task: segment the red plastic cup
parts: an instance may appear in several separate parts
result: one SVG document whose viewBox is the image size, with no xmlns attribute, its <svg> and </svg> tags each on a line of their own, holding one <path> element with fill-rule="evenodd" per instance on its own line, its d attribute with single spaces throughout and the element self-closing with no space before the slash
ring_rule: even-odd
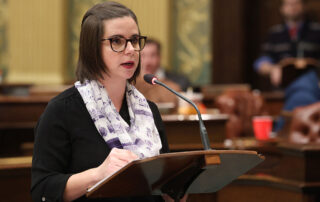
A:
<svg viewBox="0 0 320 202">
<path fill-rule="evenodd" d="M 257 140 L 267 140 L 269 139 L 272 128 L 272 118 L 269 116 L 257 116 L 253 118 L 252 123 L 253 121 L 253 126 L 254 134 Z"/>
</svg>

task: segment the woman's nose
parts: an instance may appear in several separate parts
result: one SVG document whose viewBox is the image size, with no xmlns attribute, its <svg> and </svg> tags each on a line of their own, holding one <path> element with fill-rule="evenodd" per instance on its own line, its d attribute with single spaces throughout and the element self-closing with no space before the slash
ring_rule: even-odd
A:
<svg viewBox="0 0 320 202">
<path fill-rule="evenodd" d="M 125 50 L 125 54 L 134 52 L 135 51 L 133 46 L 130 40 L 129 42 L 128 40 L 127 45 Z"/>
</svg>

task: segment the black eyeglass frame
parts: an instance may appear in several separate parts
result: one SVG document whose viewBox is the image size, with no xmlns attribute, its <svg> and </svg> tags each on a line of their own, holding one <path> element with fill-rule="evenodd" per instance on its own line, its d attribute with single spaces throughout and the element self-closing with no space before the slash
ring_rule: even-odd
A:
<svg viewBox="0 0 320 202">
<path fill-rule="evenodd" d="M 132 45 L 132 40 L 135 40 L 131 38 L 132 39 L 127 39 L 121 36 L 116 36 L 118 37 L 106 38 L 102 38 L 101 41 L 106 41 L 107 39 L 110 43 L 110 46 L 113 51 L 116 52 L 123 52 L 127 47 L 128 41 L 129 43 L 129 40 Z M 119 51 L 114 50 L 114 49 L 112 45 L 112 40 L 116 39 L 114 38 L 122 38 L 126 40 L 125 46 L 124 46 L 123 50 Z M 140 50 L 136 50 L 134 51 L 139 51 L 143 50 L 143 49 L 145 46 L 147 39 L 147 37 L 145 36 L 140 36 L 139 34 L 138 38 L 139 36 L 139 42 Z M 144 39 L 144 44 L 142 48 L 141 47 L 141 39 Z"/>
</svg>

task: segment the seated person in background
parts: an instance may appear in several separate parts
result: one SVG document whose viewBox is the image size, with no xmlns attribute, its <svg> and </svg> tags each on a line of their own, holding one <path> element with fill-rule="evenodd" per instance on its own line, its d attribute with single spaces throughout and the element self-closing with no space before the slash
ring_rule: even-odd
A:
<svg viewBox="0 0 320 202">
<path fill-rule="evenodd" d="M 146 44 L 144 48 L 141 52 L 141 73 L 135 85 L 138 90 L 149 100 L 158 103 L 171 102 L 177 105 L 178 101 L 177 97 L 169 91 L 161 86 L 147 84 L 143 79 L 144 74 L 154 74 L 159 80 L 167 85 L 177 91 L 182 91 L 179 85 L 166 77 L 164 71 L 160 65 L 161 61 L 160 50 L 161 52 L 160 44 L 154 40 L 147 40 Z"/>
<path fill-rule="evenodd" d="M 144 64 L 146 73 L 153 74 L 159 79 L 166 80 L 164 79 L 169 80 L 177 84 L 182 89 L 180 90 L 186 91 L 189 86 L 191 85 L 189 80 L 186 76 L 172 72 L 170 72 L 161 67 L 161 43 L 154 39 L 147 39 L 145 47 L 143 51 L 142 52 L 142 61 Z"/>
<path fill-rule="evenodd" d="M 262 96 L 258 92 L 254 91 L 253 92 L 245 90 L 228 90 L 223 93 L 219 95 L 215 101 L 216 105 L 221 113 L 230 115 L 226 125 L 226 137 L 231 138 L 243 136 L 247 136 L 253 133 L 252 124 L 252 118 L 255 116 L 265 115 L 266 113 L 264 107 L 264 101 Z"/>
<path fill-rule="evenodd" d="M 282 0 L 280 11 L 284 19 L 284 23 L 271 28 L 268 38 L 262 49 L 262 56 L 256 60 L 254 66 L 257 72 L 263 75 L 269 75 L 272 85 L 279 86 L 282 82 L 283 74 L 283 67 L 290 65 L 294 67 L 292 71 L 299 72 L 298 76 L 293 79 L 285 88 L 285 101 L 284 110 L 290 111 L 299 106 L 303 106 L 314 103 L 320 100 L 319 80 L 315 68 L 320 58 L 320 24 L 306 20 L 304 16 L 305 6 L 305 2 L 302 0 Z M 309 65 L 314 67 L 312 68 L 305 68 Z M 305 71 L 299 71 L 304 68 Z"/>
</svg>

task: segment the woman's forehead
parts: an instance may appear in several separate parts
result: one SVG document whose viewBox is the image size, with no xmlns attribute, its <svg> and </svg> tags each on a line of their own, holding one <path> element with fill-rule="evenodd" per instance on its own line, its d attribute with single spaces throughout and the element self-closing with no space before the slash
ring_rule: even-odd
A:
<svg viewBox="0 0 320 202">
<path fill-rule="evenodd" d="M 130 36 L 139 34 L 139 30 L 137 25 L 133 18 L 128 16 L 124 17 L 118 18 L 116 18 L 104 21 L 104 36 L 107 37 L 113 36 L 116 35 L 127 37 L 132 37 Z"/>
</svg>

